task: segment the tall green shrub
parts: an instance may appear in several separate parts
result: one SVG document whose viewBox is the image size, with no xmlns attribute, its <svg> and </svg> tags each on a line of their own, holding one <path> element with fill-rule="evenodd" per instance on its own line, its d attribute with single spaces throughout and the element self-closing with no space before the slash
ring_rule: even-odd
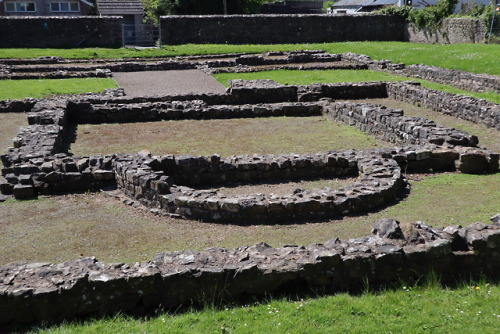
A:
<svg viewBox="0 0 500 334">
<path fill-rule="evenodd" d="M 459 0 L 439 0 L 435 6 L 428 6 L 424 8 L 414 8 L 409 6 L 393 7 L 388 7 L 377 12 L 379 13 L 400 16 L 407 21 L 415 24 L 419 28 L 438 28 L 443 19 L 452 15 Z"/>
</svg>

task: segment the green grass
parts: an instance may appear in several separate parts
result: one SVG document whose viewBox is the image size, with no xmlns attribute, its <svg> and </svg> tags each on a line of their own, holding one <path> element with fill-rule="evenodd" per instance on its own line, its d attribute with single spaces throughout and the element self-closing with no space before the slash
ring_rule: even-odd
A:
<svg viewBox="0 0 500 334">
<path fill-rule="evenodd" d="M 257 154 L 285 154 L 296 152 L 301 154 L 309 152 L 326 152 L 332 150 L 360 149 L 387 146 L 388 144 L 373 137 L 353 127 L 326 120 L 320 116 L 312 117 L 275 117 L 216 120 L 193 120 L 97 125 L 86 124 L 78 126 L 76 142 L 71 145 L 71 152 L 77 155 L 89 155 L 98 153 L 111 154 L 118 152 L 138 152 L 144 149 L 150 150 L 154 155 L 175 154 L 210 155 L 216 153 L 224 157 L 232 155 Z"/>
<path fill-rule="evenodd" d="M 449 85 L 434 83 L 423 80 L 398 76 L 394 76 L 386 73 L 363 70 L 333 70 L 311 71 L 280 70 L 276 71 L 268 71 L 249 73 L 222 73 L 213 76 L 226 87 L 229 79 L 272 79 L 283 84 L 298 85 L 305 85 L 315 83 L 363 82 L 364 81 L 419 81 L 423 86 L 431 89 L 440 90 L 451 93 L 465 95 L 484 99 L 488 101 L 500 104 L 500 94 L 492 92 L 486 93 L 469 92 L 455 88 Z M 53 95 L 72 94 L 78 94 L 88 92 L 101 92 L 106 89 L 117 88 L 117 84 L 113 79 L 97 78 L 89 78 L 85 79 L 32 80 L 0 80 L 0 100 L 13 99 L 23 99 L 28 97 L 39 98 Z"/>
<path fill-rule="evenodd" d="M 91 78 L 81 79 L 54 79 L 32 80 L 0 80 L 0 100 L 13 99 L 23 99 L 28 97 L 39 98 L 55 95 L 68 94 L 79 94 L 87 92 L 101 92 L 107 89 L 118 87 L 115 81 L 110 78 Z"/>
<path fill-rule="evenodd" d="M 436 281 L 415 286 L 407 286 L 401 285 L 395 289 L 378 292 L 366 292 L 357 296 L 343 293 L 329 296 L 291 300 L 280 299 L 240 306 L 218 307 L 208 306 L 202 311 L 190 310 L 184 313 L 164 313 L 149 319 L 137 319 L 122 315 L 99 320 L 84 322 L 73 322 L 41 331 L 41 333 L 230 333 L 451 333 L 497 333 L 500 325 L 500 288 L 497 284 L 479 283 L 472 284 L 464 283 L 455 288 L 443 287 Z"/>
<path fill-rule="evenodd" d="M 212 75 L 222 84 L 228 87 L 228 80 L 233 79 L 242 79 L 246 80 L 257 79 L 271 79 L 282 84 L 295 85 L 307 85 L 315 83 L 330 83 L 353 82 L 378 81 L 419 81 L 423 87 L 431 89 L 439 90 L 455 94 L 465 95 L 484 99 L 488 101 L 500 104 L 500 94 L 492 92 L 484 93 L 478 93 L 461 90 L 449 85 L 434 83 L 419 79 L 391 75 L 387 73 L 367 70 L 328 70 L 310 71 L 288 70 L 276 70 L 274 71 L 269 71 L 246 73 L 222 73 Z"/>
<path fill-rule="evenodd" d="M 472 44 L 459 44 L 437 45 L 396 42 L 345 42 L 343 43 L 296 44 L 252 45 L 228 45 L 192 44 L 173 46 L 166 46 L 160 49 L 133 49 L 129 48 L 111 49 L 95 48 L 73 49 L 0 49 L 0 58 L 31 58 L 43 56 L 60 56 L 66 58 L 112 58 L 135 57 L 159 57 L 208 54 L 233 53 L 245 52 L 250 53 L 259 53 L 269 51 L 288 51 L 300 49 L 323 49 L 332 53 L 339 53 L 350 52 L 368 55 L 376 60 L 387 59 L 393 62 L 402 62 L 408 65 L 422 63 L 435 66 L 472 72 L 500 75 L 500 62 L 498 62 L 498 54 L 500 54 L 500 45 Z"/>
<path fill-rule="evenodd" d="M 266 225 L 259 222 L 251 226 L 243 226 L 205 223 L 186 219 L 182 220 L 155 215 L 147 211 L 138 210 L 101 194 L 81 194 L 62 196 L 53 196 L 30 201 L 8 201 L 0 205 L 0 264 L 16 261 L 39 262 L 49 261 L 56 263 L 88 256 L 96 256 L 100 261 L 130 263 L 151 260 L 156 253 L 192 249 L 201 250 L 211 247 L 223 247 L 231 249 L 239 246 L 265 242 L 275 247 L 281 247 L 286 244 L 307 245 L 332 239 L 338 237 L 343 240 L 369 235 L 374 221 L 384 218 L 393 218 L 405 223 L 421 221 L 436 227 L 460 224 L 465 225 L 477 222 L 488 223 L 491 216 L 498 212 L 500 200 L 500 173 L 490 175 L 444 174 L 425 176 L 422 181 L 410 181 L 411 193 L 407 198 L 378 212 L 335 220 L 284 225 Z"/>
</svg>

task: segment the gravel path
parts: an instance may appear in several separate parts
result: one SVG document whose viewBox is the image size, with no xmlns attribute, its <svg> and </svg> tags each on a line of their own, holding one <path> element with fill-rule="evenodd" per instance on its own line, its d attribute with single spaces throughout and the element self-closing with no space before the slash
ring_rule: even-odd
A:
<svg viewBox="0 0 500 334">
<path fill-rule="evenodd" d="M 133 72 L 123 72 L 113 73 L 113 77 L 119 86 L 124 89 L 127 96 L 141 96 L 164 95 L 176 94 L 199 93 L 224 93 L 226 88 L 212 77 L 204 72 L 197 70 L 174 70 L 170 71 L 155 71 Z"/>
</svg>

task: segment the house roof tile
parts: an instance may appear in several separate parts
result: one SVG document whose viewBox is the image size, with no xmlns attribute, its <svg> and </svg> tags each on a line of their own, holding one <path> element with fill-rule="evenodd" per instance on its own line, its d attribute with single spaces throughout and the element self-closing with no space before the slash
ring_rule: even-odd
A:
<svg viewBox="0 0 500 334">
<path fill-rule="evenodd" d="M 128 1 L 97 1 L 98 12 L 102 15 L 116 15 L 137 14 L 144 14 L 144 10 L 142 4 L 140 0 L 132 0 Z"/>
</svg>

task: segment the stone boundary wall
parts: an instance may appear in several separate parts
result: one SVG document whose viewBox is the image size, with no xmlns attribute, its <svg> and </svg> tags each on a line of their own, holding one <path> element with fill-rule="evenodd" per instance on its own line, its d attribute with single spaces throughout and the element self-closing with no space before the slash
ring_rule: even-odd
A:
<svg viewBox="0 0 500 334">
<path fill-rule="evenodd" d="M 374 135 L 378 138 L 386 141 L 401 144 L 413 144 L 417 145 L 434 144 L 441 145 L 445 144 L 454 145 L 475 147 L 478 143 L 478 138 L 463 131 L 437 126 L 435 122 L 422 117 L 405 117 L 403 110 L 387 108 L 382 106 L 361 103 L 335 102 L 326 106 L 325 111 L 327 118 L 342 122 L 349 125 L 356 127 L 364 132 Z"/>
<path fill-rule="evenodd" d="M 86 47 L 122 47 L 122 29 L 123 17 L 105 17 L 89 16 L 67 17 L 32 17 L 34 16 L 18 17 L 0 17 L 0 48 L 63 48 Z"/>
<path fill-rule="evenodd" d="M 271 44 L 294 43 L 315 43 L 353 41 L 404 41 L 404 23 L 402 19 L 394 16 L 376 15 L 233 15 L 225 16 L 221 15 L 205 16 L 172 16 L 161 16 L 161 34 L 163 44 L 171 45 L 192 43 L 231 44 Z"/>
<path fill-rule="evenodd" d="M 474 123 L 481 124 L 493 129 L 500 130 L 500 105 L 475 98 L 438 91 L 425 88 L 419 85 L 404 83 L 387 83 L 387 91 L 388 97 L 405 102 L 413 103 L 420 106 L 458 118 L 460 118 Z"/>
<path fill-rule="evenodd" d="M 478 43 L 486 43 L 488 30 L 485 24 L 481 19 L 473 18 L 445 18 L 438 29 L 427 28 L 419 29 L 413 24 L 405 24 L 405 41 L 414 43 L 435 44 Z"/>
<path fill-rule="evenodd" d="M 301 291 L 323 291 L 329 293 L 340 291 L 360 291 L 368 283 L 370 287 L 391 286 L 398 282 L 414 282 L 431 273 L 438 275 L 443 283 L 451 283 L 461 279 L 498 278 L 500 271 L 500 216 L 492 217 L 492 225 L 479 224 L 433 228 L 421 222 L 412 223 L 402 229 L 396 220 L 386 219 L 375 222 L 372 236 L 344 241 L 337 239 L 307 246 L 289 246 L 274 248 L 264 243 L 236 248 L 231 250 L 215 247 L 200 252 L 190 251 L 157 254 L 152 261 L 130 265 L 121 263 L 107 264 L 90 257 L 58 264 L 44 263 L 13 263 L 0 266 L 0 325 L 5 328 L 45 322 L 52 323 L 75 318 L 98 316 L 120 312 L 135 314 L 152 313 L 160 307 L 168 310 L 203 302 L 240 302 L 249 297 L 260 298 L 277 293 L 296 294 Z"/>
</svg>

